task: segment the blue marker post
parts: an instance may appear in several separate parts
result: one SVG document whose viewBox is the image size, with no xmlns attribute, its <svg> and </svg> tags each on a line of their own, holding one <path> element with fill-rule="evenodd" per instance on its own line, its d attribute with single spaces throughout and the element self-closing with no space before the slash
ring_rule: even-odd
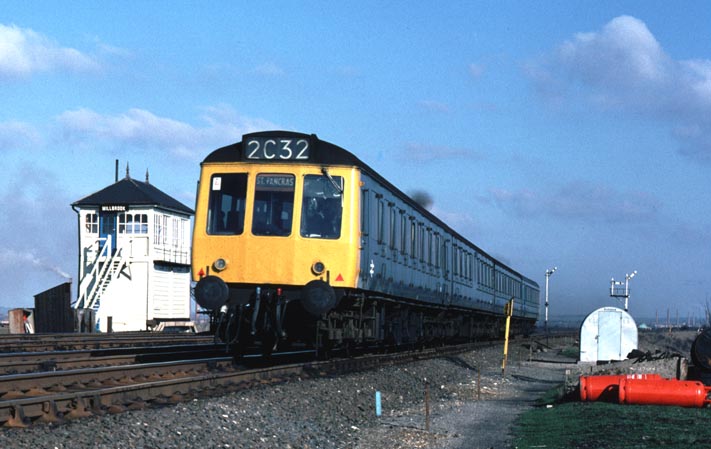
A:
<svg viewBox="0 0 711 449">
<path fill-rule="evenodd" d="M 382 413 L 381 400 L 381 395 L 380 391 L 376 391 L 375 394 L 376 417 L 380 417 Z"/>
</svg>

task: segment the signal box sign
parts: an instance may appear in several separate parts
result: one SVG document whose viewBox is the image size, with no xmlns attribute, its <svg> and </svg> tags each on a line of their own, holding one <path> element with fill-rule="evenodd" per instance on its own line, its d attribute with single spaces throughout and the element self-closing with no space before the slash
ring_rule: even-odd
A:
<svg viewBox="0 0 711 449">
<path fill-rule="evenodd" d="M 128 205 L 124 204 L 106 204 L 100 206 L 100 211 L 103 212 L 124 212 L 128 210 Z"/>
</svg>

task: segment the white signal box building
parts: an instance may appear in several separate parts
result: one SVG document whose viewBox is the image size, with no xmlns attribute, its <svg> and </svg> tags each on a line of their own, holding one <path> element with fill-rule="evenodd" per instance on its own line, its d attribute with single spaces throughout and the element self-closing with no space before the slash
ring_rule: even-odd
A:
<svg viewBox="0 0 711 449">
<path fill-rule="evenodd" d="M 150 330 L 161 322 L 190 320 L 190 219 L 194 211 L 147 182 L 141 182 L 130 178 L 127 171 L 126 178 L 71 204 L 78 216 L 79 236 L 79 284 L 74 308 L 81 309 L 89 308 L 95 311 L 97 331 L 125 331 Z"/>
</svg>

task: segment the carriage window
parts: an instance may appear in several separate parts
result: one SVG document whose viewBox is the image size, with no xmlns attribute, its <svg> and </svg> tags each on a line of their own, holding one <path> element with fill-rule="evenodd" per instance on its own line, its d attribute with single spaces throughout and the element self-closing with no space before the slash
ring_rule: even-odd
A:
<svg viewBox="0 0 711 449">
<path fill-rule="evenodd" d="M 291 234 L 295 183 L 295 176 L 288 174 L 261 174 L 257 176 L 253 211 L 252 234 L 259 235 L 287 236 Z"/>
<path fill-rule="evenodd" d="M 337 239 L 341 236 L 343 178 L 339 176 L 311 175 L 305 175 L 304 182 L 301 217 L 301 237 Z"/>
<path fill-rule="evenodd" d="M 417 257 L 416 250 L 417 246 L 416 245 L 416 236 L 417 238 L 416 229 L 416 225 L 414 219 L 414 217 L 409 217 L 410 219 L 410 249 L 409 253 L 412 258 L 416 258 Z"/>
<path fill-rule="evenodd" d="M 396 210 L 393 203 L 388 203 L 389 209 L 390 221 L 389 234 L 390 236 L 389 247 L 394 250 L 396 249 L 396 237 L 397 233 L 396 220 L 397 215 Z"/>
<path fill-rule="evenodd" d="M 419 255 L 420 261 L 424 263 L 426 258 L 425 251 L 425 230 L 423 222 L 418 224 L 419 234 L 418 232 L 419 238 Z"/>
<path fill-rule="evenodd" d="M 366 188 L 361 191 L 361 232 L 363 236 L 369 236 L 369 192 Z"/>
<path fill-rule="evenodd" d="M 427 262 L 430 266 L 432 265 L 433 247 L 433 236 L 431 228 L 427 228 Z"/>
<path fill-rule="evenodd" d="M 380 196 L 376 195 L 379 198 L 377 204 L 377 234 L 376 239 L 379 244 L 382 244 L 384 240 L 384 201 L 381 194 Z"/>
<path fill-rule="evenodd" d="M 209 204 L 207 230 L 208 234 L 237 235 L 242 234 L 244 227 L 245 204 L 247 185 L 247 174 L 221 174 L 212 176 Z"/>
<path fill-rule="evenodd" d="M 401 254 L 406 255 L 407 253 L 407 238 L 408 222 L 407 217 L 404 210 L 400 210 L 401 219 L 400 220 L 401 225 L 400 242 L 400 250 Z"/>
<path fill-rule="evenodd" d="M 439 233 L 435 233 L 434 254 L 434 258 L 435 268 L 440 268 L 440 257 L 441 239 Z"/>
</svg>

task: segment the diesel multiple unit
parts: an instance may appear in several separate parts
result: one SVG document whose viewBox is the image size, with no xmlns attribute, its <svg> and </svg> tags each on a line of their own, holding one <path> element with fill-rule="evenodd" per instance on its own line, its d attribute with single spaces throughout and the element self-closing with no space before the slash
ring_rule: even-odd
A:
<svg viewBox="0 0 711 449">
<path fill-rule="evenodd" d="M 535 282 L 490 256 L 444 223 L 349 152 L 314 135 L 282 131 L 271 131 L 244 135 L 242 141 L 213 151 L 202 162 L 196 205 L 192 258 L 196 301 L 212 313 L 212 330 L 237 352 L 256 345 L 269 352 L 278 346 L 303 344 L 320 349 L 342 346 L 382 344 L 397 345 L 496 337 L 500 332 L 505 303 L 513 300 L 513 332 L 526 333 L 534 326 L 539 310 L 539 287 Z"/>
</svg>

